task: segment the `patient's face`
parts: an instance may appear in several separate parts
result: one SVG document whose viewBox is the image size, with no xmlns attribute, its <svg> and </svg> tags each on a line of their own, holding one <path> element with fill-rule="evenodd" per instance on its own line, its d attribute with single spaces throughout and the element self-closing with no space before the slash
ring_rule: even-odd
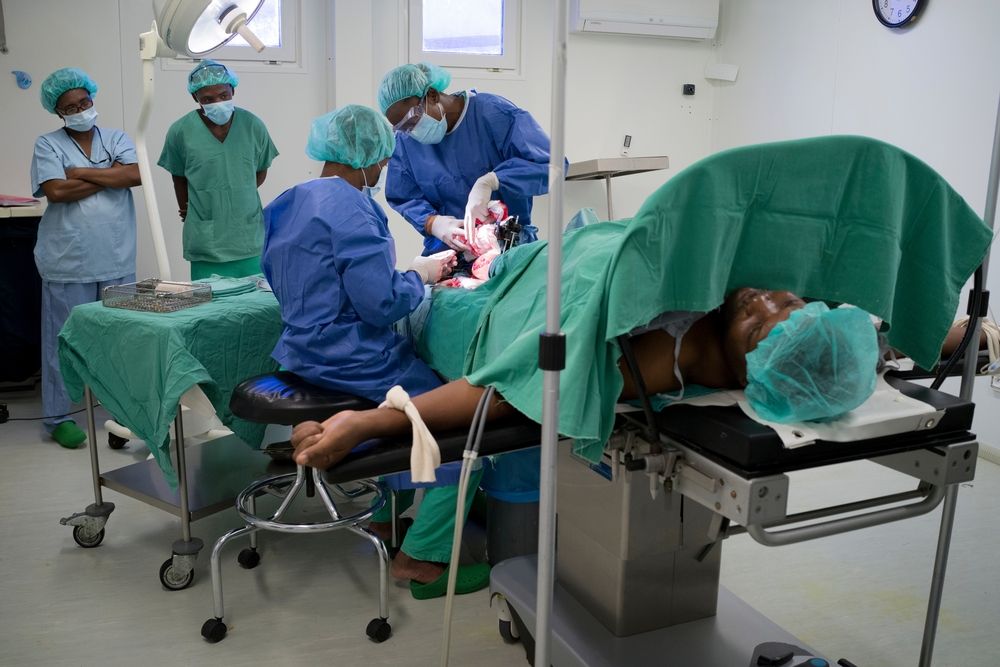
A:
<svg viewBox="0 0 1000 667">
<path fill-rule="evenodd" d="M 740 381 L 741 385 L 746 386 L 746 354 L 755 349 L 761 340 L 765 339 L 776 324 L 787 319 L 792 311 L 803 307 L 806 303 L 793 293 L 785 291 L 771 291 L 752 288 L 741 288 L 729 293 L 721 309 L 725 325 L 724 342 L 726 357 Z"/>
</svg>

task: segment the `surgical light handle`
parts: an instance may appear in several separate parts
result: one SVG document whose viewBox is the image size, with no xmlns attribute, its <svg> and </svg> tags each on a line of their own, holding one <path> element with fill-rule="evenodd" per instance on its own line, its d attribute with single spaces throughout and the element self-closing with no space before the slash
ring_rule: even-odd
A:
<svg viewBox="0 0 1000 667">
<path fill-rule="evenodd" d="M 247 25 L 247 16 L 245 12 L 241 12 L 232 17 L 228 17 L 229 13 L 235 10 L 235 5 L 219 17 L 219 22 L 221 26 L 225 20 L 229 20 L 229 22 L 225 27 L 226 32 L 232 34 L 238 34 L 246 40 L 249 45 L 259 53 L 263 51 L 265 45 Z"/>
</svg>

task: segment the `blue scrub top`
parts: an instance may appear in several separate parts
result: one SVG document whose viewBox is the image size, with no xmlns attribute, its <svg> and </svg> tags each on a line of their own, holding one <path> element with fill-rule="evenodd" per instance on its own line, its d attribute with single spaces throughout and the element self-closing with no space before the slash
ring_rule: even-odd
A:
<svg viewBox="0 0 1000 667">
<path fill-rule="evenodd" d="M 395 250 L 385 213 L 371 198 L 340 178 L 318 178 L 288 189 L 264 209 L 265 240 L 261 266 L 281 306 L 284 329 L 272 356 L 284 367 L 316 385 L 381 402 L 391 386 L 399 384 L 413 396 L 442 384 L 436 373 L 416 357 L 410 344 L 392 330 L 392 324 L 414 310 L 424 297 L 424 287 L 417 273 L 395 271 Z"/>
<path fill-rule="evenodd" d="M 520 225 L 531 224 L 532 197 L 548 193 L 549 139 L 531 115 L 502 97 L 485 93 L 467 95 L 465 115 L 459 124 L 437 144 L 424 145 L 404 133 L 397 133 L 396 149 L 389 163 L 386 186 L 386 201 L 424 236 L 424 223 L 430 215 L 447 215 L 463 219 L 470 190 L 478 178 L 489 172 L 495 172 L 500 183 L 499 198 L 507 205 L 510 214 L 519 216 Z M 445 244 L 433 236 L 425 236 L 424 256 L 447 249 Z"/>
<path fill-rule="evenodd" d="M 136 239 L 135 208 L 130 188 L 107 188 L 75 202 L 49 202 L 40 222 L 34 254 L 39 273 L 45 281 L 64 283 L 102 282 L 135 273 Z M 123 164 L 135 164 L 137 160 L 134 144 L 122 130 L 95 128 L 89 160 L 75 141 L 62 128 L 39 137 L 35 143 L 31 167 L 31 185 L 35 197 L 44 197 L 42 185 L 45 181 L 66 179 L 65 170 L 72 167 L 109 168 L 116 162 Z"/>
</svg>

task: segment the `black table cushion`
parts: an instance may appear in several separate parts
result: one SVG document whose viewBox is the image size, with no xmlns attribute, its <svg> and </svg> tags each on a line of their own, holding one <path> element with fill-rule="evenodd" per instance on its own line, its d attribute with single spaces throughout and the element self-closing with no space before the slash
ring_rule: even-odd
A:
<svg viewBox="0 0 1000 667">
<path fill-rule="evenodd" d="M 309 383 L 289 371 L 279 371 L 274 373 L 257 376 L 244 381 L 234 389 L 230 402 L 230 409 L 234 415 L 250 422 L 291 425 L 310 420 L 323 421 L 338 412 L 346 410 L 361 410 L 377 407 L 373 402 L 347 394 L 331 391 Z"/>
<path fill-rule="evenodd" d="M 937 425 L 931 429 L 851 442 L 820 441 L 815 444 L 788 450 L 773 430 L 748 418 L 738 406 L 718 407 L 672 406 L 658 413 L 658 427 L 665 434 L 737 472 L 749 477 L 779 473 L 842 462 L 864 459 L 869 457 L 966 441 L 974 437 L 970 432 L 975 405 L 945 393 L 893 377 L 887 377 L 888 383 L 907 395 L 946 412 Z M 641 413 L 634 413 L 629 419 L 642 420 Z"/>
<path fill-rule="evenodd" d="M 326 479 L 332 483 L 340 483 L 410 470 L 411 433 L 398 438 L 369 441 L 355 448 L 335 466 L 327 470 Z M 484 433 L 479 452 L 480 456 L 500 454 L 539 445 L 541 440 L 541 425 L 521 415 L 489 424 Z M 446 463 L 461 460 L 468 436 L 467 431 L 454 431 L 447 433 L 436 433 L 435 437 L 440 450 L 442 463 Z"/>
</svg>

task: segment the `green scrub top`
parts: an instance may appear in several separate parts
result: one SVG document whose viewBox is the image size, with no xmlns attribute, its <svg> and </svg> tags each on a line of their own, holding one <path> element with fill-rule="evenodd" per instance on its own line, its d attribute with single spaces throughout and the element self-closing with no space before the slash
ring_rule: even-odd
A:
<svg viewBox="0 0 1000 667">
<path fill-rule="evenodd" d="M 256 174 L 269 168 L 278 153 L 263 122 L 249 111 L 236 107 L 231 126 L 224 143 L 217 140 L 195 110 L 176 121 L 169 129 L 158 164 L 173 175 L 186 178 L 188 183 L 188 209 L 183 231 L 183 255 L 189 261 L 230 262 L 260 255 L 263 243 L 262 208 L 256 185 Z"/>
</svg>

